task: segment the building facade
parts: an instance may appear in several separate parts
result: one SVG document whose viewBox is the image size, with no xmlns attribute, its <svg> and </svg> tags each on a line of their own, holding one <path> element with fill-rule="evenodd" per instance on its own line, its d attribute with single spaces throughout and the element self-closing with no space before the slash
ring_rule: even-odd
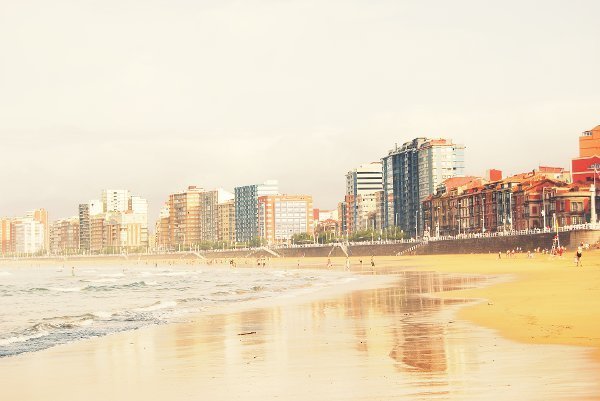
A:
<svg viewBox="0 0 600 401">
<path fill-rule="evenodd" d="M 397 226 L 412 236 L 418 236 L 423 229 L 423 220 L 422 201 L 434 192 L 437 186 L 445 179 L 464 174 L 465 163 L 464 158 L 464 146 L 455 144 L 449 139 L 440 139 L 415 138 L 411 141 L 404 143 L 401 148 L 396 147 L 388 152 L 387 156 L 382 159 L 384 181 L 383 185 L 384 195 L 384 226 Z"/>
<path fill-rule="evenodd" d="M 77 254 L 80 248 L 79 243 L 80 238 L 79 234 L 80 226 L 80 221 L 78 216 L 55 221 L 50 224 L 50 253 L 54 255 Z"/>
<path fill-rule="evenodd" d="M 579 138 L 579 154 L 577 158 L 572 159 L 572 163 L 571 166 L 573 182 L 593 184 L 595 181 L 597 186 L 598 185 L 600 170 L 600 125 L 591 130 L 583 132 Z"/>
<path fill-rule="evenodd" d="M 308 195 L 266 195 L 258 198 L 258 222 L 259 238 L 266 240 L 268 245 L 286 242 L 290 241 L 293 235 L 298 234 L 307 233 L 312 235 L 314 233 L 313 220 L 313 208 L 312 197 Z"/>
<path fill-rule="evenodd" d="M 168 207 L 169 211 L 169 220 L 168 224 L 169 230 L 169 244 L 174 248 L 179 248 L 200 243 L 201 236 L 200 231 L 200 195 L 204 190 L 195 186 L 189 186 L 187 190 L 169 195 Z"/>
<path fill-rule="evenodd" d="M 537 229 L 548 227 L 560 226 L 590 222 L 591 193 L 588 186 L 570 183 L 566 176 L 555 168 L 542 167 L 531 172 L 519 174 L 492 182 L 471 176 L 471 181 L 459 182 L 459 177 L 453 178 L 455 185 L 449 185 L 446 191 L 439 191 L 429 197 L 423 202 L 424 224 L 425 235 L 431 236 L 513 231 Z M 563 179 L 557 181 L 556 176 Z"/>
<path fill-rule="evenodd" d="M 105 253 L 138 252 L 148 249 L 149 242 L 148 219 L 148 204 L 146 199 L 138 196 L 132 196 L 128 190 L 112 189 L 102 190 L 102 199 L 80 204 L 78 216 L 79 224 L 79 248 L 81 253 Z"/>
<path fill-rule="evenodd" d="M 218 241 L 231 244 L 235 244 L 235 201 L 232 199 L 220 203 L 217 205 L 218 213 Z"/>
<path fill-rule="evenodd" d="M 348 204 L 347 210 L 349 214 L 345 227 L 347 233 L 351 234 L 357 230 L 369 228 L 368 220 L 370 214 L 376 211 L 376 207 L 375 194 L 383 189 L 382 166 L 382 162 L 370 162 L 362 165 L 346 174 L 346 196 L 345 200 Z"/>
<path fill-rule="evenodd" d="M 104 212 L 124 212 L 129 210 L 131 196 L 128 190 L 118 189 L 106 189 L 102 191 L 102 198 L 101 200 L 104 207 Z"/>
<path fill-rule="evenodd" d="M 21 219 L 16 220 L 14 228 L 15 236 L 15 252 L 18 254 L 38 254 L 44 252 L 45 246 L 45 229 L 46 231 L 45 225 L 30 217 L 26 217 Z"/>
<path fill-rule="evenodd" d="M 243 186 L 235 188 L 235 222 L 236 242 L 248 242 L 259 237 L 258 216 L 258 198 L 262 196 L 275 195 L 279 194 L 278 181 L 274 180 L 269 180 L 262 184 Z"/>
<path fill-rule="evenodd" d="M 10 218 L 0 218 L 0 252 L 3 256 L 11 254 L 15 252 L 14 233 L 14 219 Z"/>
</svg>

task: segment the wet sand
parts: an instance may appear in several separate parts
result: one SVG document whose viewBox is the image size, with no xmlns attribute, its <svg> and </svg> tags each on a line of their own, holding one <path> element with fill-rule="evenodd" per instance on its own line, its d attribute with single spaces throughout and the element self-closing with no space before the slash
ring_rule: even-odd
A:
<svg viewBox="0 0 600 401">
<path fill-rule="evenodd" d="M 555 345 L 529 344 L 507 340 L 503 332 L 481 327 L 457 318 L 457 312 L 473 320 L 499 309 L 504 309 L 502 294 L 515 291 L 510 286 L 521 282 L 497 284 L 481 289 L 446 293 L 443 299 L 422 294 L 487 284 L 472 276 L 432 273 L 432 264 L 448 271 L 484 270 L 480 273 L 506 272 L 521 280 L 519 263 L 486 266 L 488 255 L 470 257 L 377 259 L 376 271 L 353 262 L 353 268 L 365 274 L 397 272 L 393 283 L 383 285 L 379 280 L 357 287 L 331 289 L 305 298 L 281 299 L 278 303 L 196 317 L 193 322 L 151 327 L 57 347 L 39 352 L 0 360 L 1 399 L 28 400 L 97 400 L 104 399 L 157 400 L 238 400 L 387 400 L 391 399 L 498 400 L 590 400 L 600 398 L 600 362 L 590 358 L 590 348 Z M 495 295 L 493 306 L 480 312 L 470 312 L 489 305 L 470 305 L 466 295 Z M 551 265 L 540 268 L 537 279 L 548 274 L 545 269 L 563 267 Z M 597 314 L 598 308 L 587 312 L 588 319 Z"/>
</svg>

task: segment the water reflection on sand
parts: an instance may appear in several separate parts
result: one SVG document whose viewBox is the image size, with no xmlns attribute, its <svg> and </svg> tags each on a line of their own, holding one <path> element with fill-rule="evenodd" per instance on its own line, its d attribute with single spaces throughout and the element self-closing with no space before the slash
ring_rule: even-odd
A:
<svg viewBox="0 0 600 401">
<path fill-rule="evenodd" d="M 42 360 L 11 358 L 0 365 L 0 374 L 11 375 L 11 386 L 5 387 L 8 399 L 79 399 L 69 385 L 61 386 L 65 379 L 83 389 L 88 400 L 120 399 L 141 400 L 318 400 L 587 400 L 600 398 L 600 366 L 589 358 L 589 350 L 582 348 L 517 344 L 498 337 L 494 332 L 456 320 L 453 313 L 467 301 L 437 299 L 424 293 L 479 285 L 483 279 L 473 277 L 422 272 L 406 272 L 399 275 L 397 284 L 390 288 L 363 290 L 312 302 L 291 302 L 278 306 L 224 314 L 201 316 L 194 322 L 152 328 L 45 351 Z M 27 377 L 42 378 L 52 386 L 27 386 Z M 60 361 L 60 369 L 48 369 L 48 364 L 39 361 Z"/>
<path fill-rule="evenodd" d="M 197 378 L 211 376 L 206 389 L 212 397 L 220 398 L 218 384 L 235 382 L 250 399 L 281 397 L 285 399 L 440 399 L 448 400 L 483 399 L 553 400 L 590 399 L 600 395 L 598 383 L 598 366 L 587 359 L 587 350 L 567 347 L 523 345 L 510 342 L 498 337 L 494 332 L 455 320 L 453 314 L 466 300 L 445 300 L 421 294 L 475 286 L 483 282 L 482 278 L 425 273 L 405 272 L 397 286 L 390 288 L 356 292 L 331 300 L 313 302 L 310 306 L 294 305 L 212 317 L 203 324 L 179 326 L 178 338 L 188 338 L 190 343 L 181 349 L 179 357 L 188 360 L 190 348 L 201 337 L 200 343 L 211 347 L 202 349 L 196 357 L 208 363 L 197 367 Z M 254 331 L 253 335 L 242 336 L 238 334 Z"/>
</svg>

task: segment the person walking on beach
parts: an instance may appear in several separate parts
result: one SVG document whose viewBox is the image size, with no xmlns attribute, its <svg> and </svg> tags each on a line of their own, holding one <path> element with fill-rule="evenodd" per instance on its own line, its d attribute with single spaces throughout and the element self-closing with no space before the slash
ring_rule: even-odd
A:
<svg viewBox="0 0 600 401">
<path fill-rule="evenodd" d="M 371 261 L 371 266 L 374 267 L 375 267 L 374 259 L 374 255 L 371 256 L 371 260 L 370 263 Z"/>
<path fill-rule="evenodd" d="M 348 256 L 346 259 L 346 265 L 345 263 L 346 270 L 350 270 L 350 261 Z"/>
<path fill-rule="evenodd" d="M 583 243 L 580 243 L 580 245 L 577 249 L 576 256 L 576 266 L 582 266 L 581 260 L 583 248 Z"/>
</svg>

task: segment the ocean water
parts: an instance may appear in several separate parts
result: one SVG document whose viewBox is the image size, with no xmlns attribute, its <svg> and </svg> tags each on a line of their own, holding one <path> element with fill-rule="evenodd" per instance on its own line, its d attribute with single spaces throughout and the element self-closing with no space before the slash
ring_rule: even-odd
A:
<svg viewBox="0 0 600 401">
<path fill-rule="evenodd" d="M 183 265 L 163 267 L 145 266 L 123 266 L 63 267 L 58 266 L 20 267 L 0 266 L 0 357 L 4 357 L 42 350 L 56 345 L 127 330 L 134 330 L 147 325 L 187 320 L 192 316 L 226 304 L 267 298 L 288 297 L 358 279 L 348 272 L 298 269 L 285 270 L 274 267 L 260 268 L 239 268 Z"/>
</svg>

